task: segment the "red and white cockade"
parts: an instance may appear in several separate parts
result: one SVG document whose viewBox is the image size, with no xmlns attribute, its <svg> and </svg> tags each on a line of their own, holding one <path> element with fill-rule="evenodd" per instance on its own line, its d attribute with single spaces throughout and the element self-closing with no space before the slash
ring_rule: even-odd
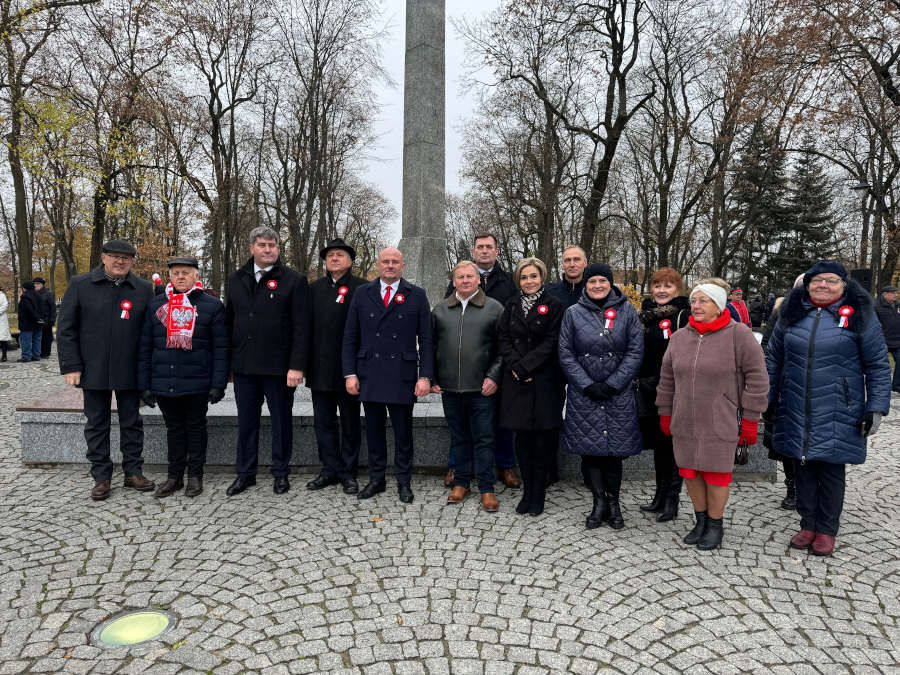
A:
<svg viewBox="0 0 900 675">
<path fill-rule="evenodd" d="M 662 331 L 664 339 L 669 339 L 671 336 L 670 327 L 671 329 L 671 321 L 667 319 L 663 319 L 659 324 L 659 326 Z"/>
<path fill-rule="evenodd" d="M 613 323 L 617 315 L 617 311 L 613 309 L 609 309 L 604 312 L 604 316 L 606 320 L 605 327 L 606 329 L 611 330 L 613 329 Z"/>
<path fill-rule="evenodd" d="M 277 288 L 277 282 L 274 280 L 269 280 L 267 283 L 268 288 L 273 290 Z"/>
<path fill-rule="evenodd" d="M 540 305 L 537 309 L 538 313 L 542 315 L 544 315 L 548 313 L 549 309 L 546 305 Z"/>
<path fill-rule="evenodd" d="M 838 311 L 840 317 L 839 326 L 843 328 L 848 327 L 849 321 L 850 316 L 852 316 L 854 312 L 853 308 L 849 306 L 841 306 Z"/>
<path fill-rule="evenodd" d="M 130 319 L 129 311 L 133 306 L 131 302 L 127 300 L 123 300 L 121 304 L 122 311 L 121 316 L 122 319 Z"/>
<path fill-rule="evenodd" d="M 336 300 L 337 303 L 343 303 L 344 299 L 348 292 L 348 287 L 343 286 L 338 289 L 338 297 Z"/>
<path fill-rule="evenodd" d="M 395 295 L 395 301 L 399 304 L 403 304 L 405 301 L 405 296 L 402 294 L 399 294 L 399 293 Z"/>
</svg>

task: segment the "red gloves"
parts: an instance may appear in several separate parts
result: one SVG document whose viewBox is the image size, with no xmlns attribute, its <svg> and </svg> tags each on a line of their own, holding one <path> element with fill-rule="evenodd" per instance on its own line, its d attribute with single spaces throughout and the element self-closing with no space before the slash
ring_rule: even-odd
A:
<svg viewBox="0 0 900 675">
<path fill-rule="evenodd" d="M 758 435 L 758 422 L 749 420 L 745 418 L 741 422 L 741 426 L 739 444 L 744 445 L 754 445 L 757 443 Z"/>
<path fill-rule="evenodd" d="M 670 424 L 671 426 L 671 416 L 660 416 L 660 428 L 662 432 L 666 435 L 671 437 Z"/>
</svg>

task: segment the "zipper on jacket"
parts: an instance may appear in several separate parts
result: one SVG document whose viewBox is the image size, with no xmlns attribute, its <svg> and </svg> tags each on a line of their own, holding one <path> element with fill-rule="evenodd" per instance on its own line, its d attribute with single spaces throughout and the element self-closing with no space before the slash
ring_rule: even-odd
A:
<svg viewBox="0 0 900 675">
<path fill-rule="evenodd" d="M 696 351 L 692 372 L 692 390 L 691 394 L 692 426 L 694 433 L 695 446 L 699 458 L 699 445 L 697 439 L 697 429 L 695 413 L 695 390 L 696 368 L 699 357 L 699 351 L 703 341 L 704 335 L 700 334 Z"/>
<path fill-rule="evenodd" d="M 463 332 L 464 317 L 466 308 L 463 306 L 460 320 L 460 324 L 458 340 L 458 359 L 457 374 L 458 380 L 457 391 L 462 391 L 461 382 L 461 358 L 462 354 Z"/>
<path fill-rule="evenodd" d="M 806 456 L 809 445 L 809 439 L 811 423 L 811 402 L 810 398 L 811 392 L 812 368 L 812 363 L 814 352 L 814 340 L 817 329 L 822 313 L 822 309 L 820 306 L 817 310 L 813 326 L 810 334 L 808 355 L 805 394 L 805 435 L 803 451 L 801 455 L 801 465 L 805 465 Z"/>
</svg>

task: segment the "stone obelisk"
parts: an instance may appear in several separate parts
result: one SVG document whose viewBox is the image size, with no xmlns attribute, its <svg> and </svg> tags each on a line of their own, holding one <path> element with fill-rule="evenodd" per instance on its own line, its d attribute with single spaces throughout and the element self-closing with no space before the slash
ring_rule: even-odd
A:
<svg viewBox="0 0 900 675">
<path fill-rule="evenodd" d="M 445 212 L 445 0 L 406 0 L 406 49 L 405 56 L 402 238 L 399 246 L 406 264 L 404 275 L 409 281 L 425 289 L 432 306 L 442 298 L 448 282 L 446 253 Z"/>
</svg>

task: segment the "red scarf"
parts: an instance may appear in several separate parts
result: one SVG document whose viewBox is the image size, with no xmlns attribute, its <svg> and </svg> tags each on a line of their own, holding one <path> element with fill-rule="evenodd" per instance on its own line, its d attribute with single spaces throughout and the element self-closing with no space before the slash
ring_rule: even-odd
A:
<svg viewBox="0 0 900 675">
<path fill-rule="evenodd" d="M 832 301 L 825 303 L 819 303 L 815 301 L 810 298 L 810 302 L 817 307 L 826 307 L 836 303 L 844 299 L 840 297 Z"/>
<path fill-rule="evenodd" d="M 172 283 L 168 284 L 165 291 L 168 301 L 157 310 L 156 315 L 161 324 L 166 326 L 167 331 L 166 348 L 180 348 L 188 350 L 192 350 L 192 337 L 196 321 L 196 310 L 191 304 L 188 297 L 189 293 L 197 289 L 203 289 L 202 284 L 198 281 L 187 293 L 174 293 L 174 287 Z"/>
<path fill-rule="evenodd" d="M 746 324 L 750 324 L 749 312 L 745 303 L 743 300 L 737 302 L 733 301 L 730 303 L 734 306 L 737 311 L 740 318 L 740 322 Z"/>
<path fill-rule="evenodd" d="M 710 322 L 697 322 L 692 315 L 689 319 L 689 325 L 693 327 L 702 335 L 719 330 L 727 325 L 731 319 L 729 312 L 723 312 L 718 318 Z"/>
</svg>

